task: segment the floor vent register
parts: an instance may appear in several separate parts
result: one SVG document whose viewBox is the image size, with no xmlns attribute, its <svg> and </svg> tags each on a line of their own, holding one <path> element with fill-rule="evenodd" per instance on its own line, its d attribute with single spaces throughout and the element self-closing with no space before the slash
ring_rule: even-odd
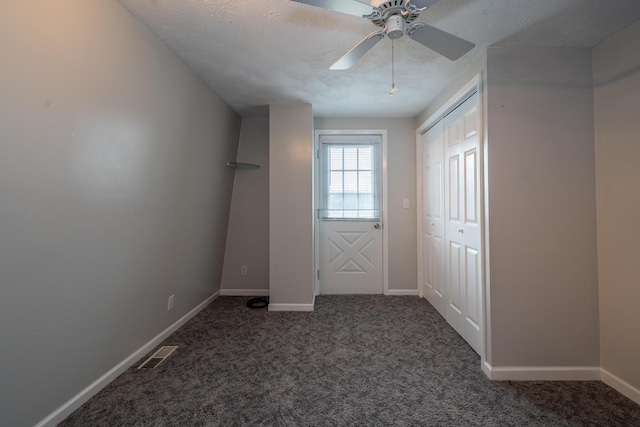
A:
<svg viewBox="0 0 640 427">
<path fill-rule="evenodd" d="M 179 346 L 162 346 L 137 368 L 139 369 L 152 369 L 156 367 L 174 352 Z"/>
</svg>

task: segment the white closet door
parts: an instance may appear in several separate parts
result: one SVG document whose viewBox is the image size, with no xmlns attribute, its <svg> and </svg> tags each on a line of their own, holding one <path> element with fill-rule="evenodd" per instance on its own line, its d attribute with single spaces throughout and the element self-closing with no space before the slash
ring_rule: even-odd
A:
<svg viewBox="0 0 640 427">
<path fill-rule="evenodd" d="M 481 349 L 482 283 L 480 202 L 481 189 L 479 145 L 479 120 L 477 95 L 474 95 L 444 119 L 445 158 L 445 241 L 446 319 L 463 338 L 480 354 Z"/>
<path fill-rule="evenodd" d="M 445 296 L 446 292 L 445 285 L 445 268 L 444 207 L 444 140 L 443 123 L 442 121 L 422 135 L 423 168 L 422 173 L 423 186 L 422 209 L 422 225 L 423 235 L 421 239 L 424 257 L 422 264 L 424 281 L 422 284 L 424 296 L 440 313 L 444 318 L 446 305 Z"/>
</svg>

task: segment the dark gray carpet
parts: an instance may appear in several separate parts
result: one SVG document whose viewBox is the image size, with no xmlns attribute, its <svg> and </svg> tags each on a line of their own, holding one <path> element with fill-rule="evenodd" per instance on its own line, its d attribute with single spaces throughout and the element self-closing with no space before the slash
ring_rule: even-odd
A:
<svg viewBox="0 0 640 427">
<path fill-rule="evenodd" d="M 310 313 L 274 312 L 247 309 L 243 297 L 220 297 L 162 344 L 179 345 L 179 349 L 154 370 L 137 370 L 132 367 L 64 421 L 61 426 L 235 426 L 254 425 L 277 426 L 640 426 L 640 407 L 601 382 L 491 382 L 480 370 L 480 359 L 425 300 L 414 297 L 350 296 L 324 296 L 316 298 L 315 311 Z"/>
</svg>

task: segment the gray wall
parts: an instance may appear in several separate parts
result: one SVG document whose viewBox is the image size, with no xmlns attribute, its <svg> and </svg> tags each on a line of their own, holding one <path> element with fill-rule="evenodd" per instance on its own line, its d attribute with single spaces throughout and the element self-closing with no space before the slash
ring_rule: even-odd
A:
<svg viewBox="0 0 640 427">
<path fill-rule="evenodd" d="M 640 128 L 640 31 L 640 21 L 594 48 L 596 142 L 597 170 L 598 257 L 601 343 L 601 360 L 603 369 L 625 381 L 636 389 L 636 402 L 638 398 L 637 391 L 640 387 L 640 292 L 640 268 L 638 270 L 640 230 L 636 222 L 636 215 L 640 210 L 640 142 L 638 136 Z"/>
<path fill-rule="evenodd" d="M 385 213 L 388 233 L 389 285 L 389 290 L 406 290 L 417 291 L 417 271 L 416 210 L 415 143 L 416 137 L 413 119 L 343 119 L 315 118 L 314 125 L 316 130 L 345 129 L 387 129 L 387 159 L 388 188 L 387 195 L 389 212 Z M 402 198 L 408 198 L 410 202 L 410 209 L 402 209 Z"/>
<path fill-rule="evenodd" d="M 314 277 L 313 262 L 314 223 L 313 218 L 313 119 L 312 106 L 308 104 L 295 104 L 291 105 L 270 105 L 269 122 L 269 255 L 270 300 L 269 310 L 312 310 Z"/>
<path fill-rule="evenodd" d="M 268 294 L 269 288 L 269 118 L 243 118 L 242 121 L 237 161 L 259 165 L 260 169 L 237 169 L 235 176 L 222 280 L 222 291 L 226 294 Z M 240 275 L 243 264 L 247 266 L 249 273 L 245 276 Z"/>
<path fill-rule="evenodd" d="M 233 176 L 224 161 L 235 158 L 241 119 L 117 3 L 111 0 L 5 1 L 0 16 L 0 51 L 3 57 L 0 78 L 0 363 L 0 426 L 33 426 L 219 289 Z M 175 293 L 175 308 L 167 312 L 167 297 Z"/>
<path fill-rule="evenodd" d="M 491 359 L 492 366 L 599 366 L 599 360 L 595 193 L 595 164 L 591 51 L 586 49 L 489 48 L 487 60 L 488 183 L 489 190 Z"/>
</svg>

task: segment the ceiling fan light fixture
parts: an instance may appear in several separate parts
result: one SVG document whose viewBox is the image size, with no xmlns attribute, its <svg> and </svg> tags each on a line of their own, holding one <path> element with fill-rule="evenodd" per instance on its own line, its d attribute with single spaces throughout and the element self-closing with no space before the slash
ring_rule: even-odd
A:
<svg viewBox="0 0 640 427">
<path fill-rule="evenodd" d="M 404 19 L 399 15 L 393 15 L 388 18 L 386 30 L 386 35 L 392 40 L 400 38 L 404 35 L 405 26 L 404 28 Z"/>
</svg>

